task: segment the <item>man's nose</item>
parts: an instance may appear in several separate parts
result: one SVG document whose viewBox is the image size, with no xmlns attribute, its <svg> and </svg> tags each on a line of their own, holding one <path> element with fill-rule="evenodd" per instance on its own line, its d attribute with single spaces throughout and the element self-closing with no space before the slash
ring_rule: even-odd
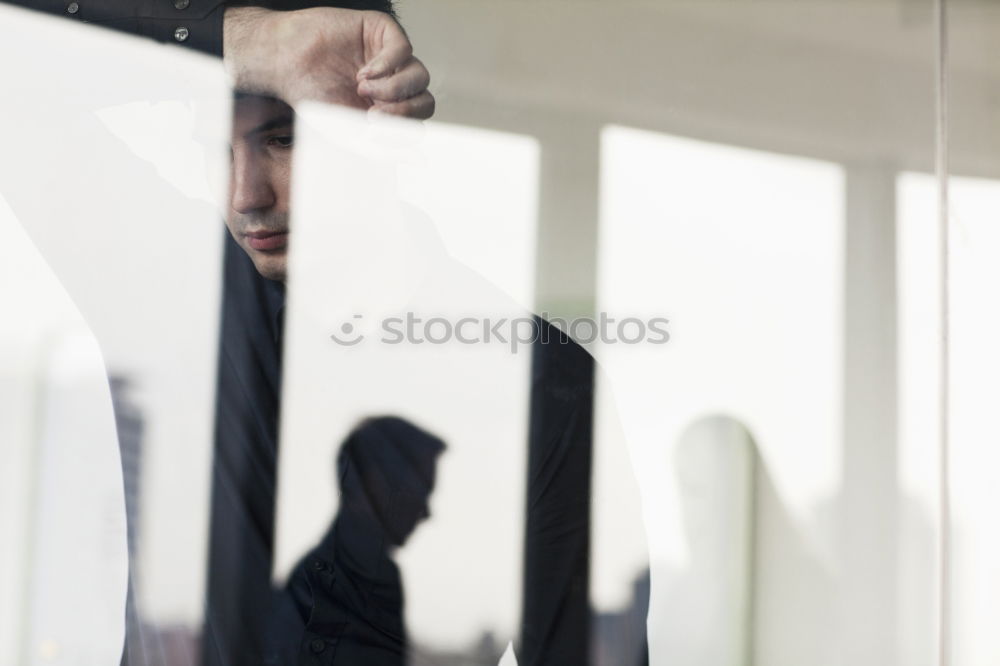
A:
<svg viewBox="0 0 1000 666">
<path fill-rule="evenodd" d="M 242 159 L 236 158 L 233 163 L 231 189 L 232 187 L 231 206 L 236 212 L 244 214 L 272 207 L 276 202 L 276 196 L 266 169 L 251 159 Z"/>
</svg>

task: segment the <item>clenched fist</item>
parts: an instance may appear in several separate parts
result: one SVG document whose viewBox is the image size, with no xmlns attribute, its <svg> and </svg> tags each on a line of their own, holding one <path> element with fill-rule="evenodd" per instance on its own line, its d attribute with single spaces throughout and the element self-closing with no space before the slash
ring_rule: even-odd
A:
<svg viewBox="0 0 1000 666">
<path fill-rule="evenodd" d="M 291 11 L 278 11 L 249 7 L 226 9 L 224 31 L 224 61 L 237 90 L 276 97 L 292 104 L 306 100 L 320 101 L 421 119 L 429 118 L 433 114 L 435 101 L 428 89 L 429 73 L 422 63 L 412 55 L 412 45 L 399 24 L 390 16 L 382 12 L 323 7 Z"/>
</svg>

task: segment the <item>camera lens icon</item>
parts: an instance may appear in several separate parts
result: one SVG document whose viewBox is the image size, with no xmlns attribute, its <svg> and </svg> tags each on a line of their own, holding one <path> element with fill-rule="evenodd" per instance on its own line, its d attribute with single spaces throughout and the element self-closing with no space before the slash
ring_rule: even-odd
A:
<svg viewBox="0 0 1000 666">
<path fill-rule="evenodd" d="M 339 345 L 344 346 L 355 346 L 364 340 L 364 335 L 358 331 L 354 323 L 350 322 L 345 322 L 340 327 L 339 335 L 336 333 L 331 334 L 330 338 Z M 362 315 L 356 314 L 353 319 L 358 320 L 362 319 Z"/>
</svg>

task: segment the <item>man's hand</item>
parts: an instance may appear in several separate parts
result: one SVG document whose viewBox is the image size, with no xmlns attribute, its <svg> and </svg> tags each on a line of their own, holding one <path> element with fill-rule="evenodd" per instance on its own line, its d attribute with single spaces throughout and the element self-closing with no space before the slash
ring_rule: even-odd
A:
<svg viewBox="0 0 1000 666">
<path fill-rule="evenodd" d="M 291 104 L 306 100 L 323 101 L 420 119 L 430 118 L 434 110 L 434 98 L 428 90 L 429 74 L 423 64 L 412 55 L 412 46 L 399 24 L 390 16 L 381 12 L 322 7 L 287 12 L 248 7 L 226 9 L 224 29 L 224 60 L 238 90 L 277 97 Z"/>
</svg>

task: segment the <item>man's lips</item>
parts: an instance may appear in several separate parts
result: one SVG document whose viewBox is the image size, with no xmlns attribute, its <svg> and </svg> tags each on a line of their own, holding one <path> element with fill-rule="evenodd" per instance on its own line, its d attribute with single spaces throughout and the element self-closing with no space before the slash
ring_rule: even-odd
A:
<svg viewBox="0 0 1000 666">
<path fill-rule="evenodd" d="M 282 249 L 287 246 L 288 232 L 262 231 L 245 233 L 248 245 L 254 250 L 263 251 L 268 251 Z"/>
</svg>

